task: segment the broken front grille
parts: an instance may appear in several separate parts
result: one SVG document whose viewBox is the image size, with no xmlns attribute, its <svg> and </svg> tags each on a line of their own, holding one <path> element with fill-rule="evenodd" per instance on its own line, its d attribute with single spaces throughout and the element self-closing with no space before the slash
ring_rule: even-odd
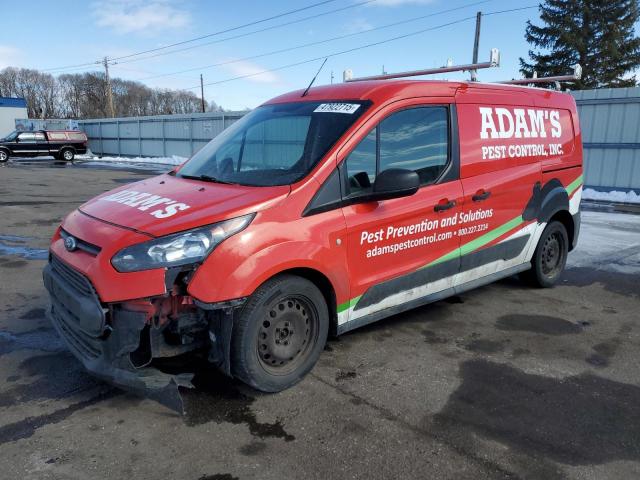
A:
<svg viewBox="0 0 640 480">
<path fill-rule="evenodd" d="M 95 295 L 93 287 L 88 279 L 71 267 L 59 259 L 55 255 L 51 255 L 51 260 L 50 262 L 53 269 L 76 290 L 83 295 L 90 296 Z"/>
</svg>

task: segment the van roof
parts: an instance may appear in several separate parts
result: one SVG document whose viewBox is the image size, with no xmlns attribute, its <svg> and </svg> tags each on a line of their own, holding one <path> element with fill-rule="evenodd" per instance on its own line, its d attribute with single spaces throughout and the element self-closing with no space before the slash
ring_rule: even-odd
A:
<svg viewBox="0 0 640 480">
<path fill-rule="evenodd" d="M 572 96 L 553 90 L 505 84 L 456 81 L 412 80 L 372 80 L 370 81 L 358 81 L 327 85 L 311 88 L 305 97 L 301 97 L 304 89 L 296 90 L 274 98 L 264 104 L 271 104 L 310 101 L 337 100 L 370 100 L 375 103 L 381 103 L 392 98 L 398 99 L 416 97 L 456 97 L 460 102 L 463 96 L 483 98 L 480 102 L 495 103 L 509 103 L 508 97 L 521 98 L 522 95 L 532 96 L 540 99 L 542 104 L 548 104 L 566 108 L 575 109 L 575 104 Z M 495 93 L 495 98 L 489 102 L 487 97 Z"/>
</svg>

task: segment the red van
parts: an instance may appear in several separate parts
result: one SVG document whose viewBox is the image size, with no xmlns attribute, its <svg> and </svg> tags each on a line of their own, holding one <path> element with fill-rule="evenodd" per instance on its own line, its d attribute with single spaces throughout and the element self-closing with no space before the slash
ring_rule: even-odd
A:
<svg viewBox="0 0 640 480">
<path fill-rule="evenodd" d="M 215 367 L 261 391 L 277 392 L 298 383 L 315 365 L 327 338 L 395 314 L 519 273 L 538 286 L 549 287 L 557 282 L 579 235 L 582 181 L 582 143 L 575 102 L 570 95 L 543 89 L 470 82 L 390 80 L 352 82 L 287 93 L 253 110 L 174 171 L 102 194 L 70 213 L 54 235 L 43 280 L 51 296 L 51 319 L 71 349 L 91 372 L 118 385 L 144 393 L 178 409 L 181 405 L 175 386 L 186 384 L 183 376 L 170 375 L 154 368 L 154 360 L 196 350 Z"/>
</svg>

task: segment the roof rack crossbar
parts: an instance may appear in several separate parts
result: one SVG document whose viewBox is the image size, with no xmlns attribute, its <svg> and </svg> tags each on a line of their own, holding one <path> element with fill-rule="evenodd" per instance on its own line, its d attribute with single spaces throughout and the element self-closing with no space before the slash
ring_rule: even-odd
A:
<svg viewBox="0 0 640 480">
<path fill-rule="evenodd" d="M 353 72 L 349 69 L 344 71 L 343 76 L 344 82 L 350 82 L 374 80 L 381 80 L 416 76 L 433 75 L 452 72 L 465 71 L 469 71 L 490 68 L 499 67 L 500 63 L 500 56 L 499 49 L 491 49 L 489 61 L 480 63 L 454 66 L 450 65 L 433 69 L 418 70 L 387 74 L 363 77 L 353 78 Z"/>
<path fill-rule="evenodd" d="M 535 76 L 535 72 L 533 78 L 516 79 L 512 80 L 495 82 L 502 84 L 520 85 L 539 84 L 547 83 L 570 82 L 580 80 L 582 77 L 582 68 L 580 64 L 576 64 L 573 68 L 573 72 L 571 75 L 540 77 Z"/>
</svg>

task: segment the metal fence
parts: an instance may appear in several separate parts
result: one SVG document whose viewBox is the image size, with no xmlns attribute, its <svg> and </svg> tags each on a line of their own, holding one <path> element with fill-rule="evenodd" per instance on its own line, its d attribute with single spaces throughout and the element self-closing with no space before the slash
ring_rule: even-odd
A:
<svg viewBox="0 0 640 480">
<path fill-rule="evenodd" d="M 585 157 L 585 185 L 602 190 L 640 190 L 640 87 L 627 88 L 585 90 L 572 92 L 578 106 Z"/>
<path fill-rule="evenodd" d="M 582 131 L 585 156 L 585 185 L 604 190 L 618 189 L 623 190 L 640 189 L 640 88 L 620 88 L 576 91 L 572 92 L 578 106 Z M 82 120 L 78 122 L 81 130 L 87 133 L 92 152 L 99 155 L 158 157 L 173 156 L 189 157 L 226 128 L 241 117 L 245 112 L 209 113 L 106 119 Z"/>
<path fill-rule="evenodd" d="M 95 154 L 103 156 L 167 157 L 174 156 L 189 157 L 230 125 L 243 116 L 245 112 L 228 112 L 224 113 L 199 113 L 191 114 L 81 120 L 78 122 L 81 129 L 87 134 L 91 151 Z"/>
</svg>

